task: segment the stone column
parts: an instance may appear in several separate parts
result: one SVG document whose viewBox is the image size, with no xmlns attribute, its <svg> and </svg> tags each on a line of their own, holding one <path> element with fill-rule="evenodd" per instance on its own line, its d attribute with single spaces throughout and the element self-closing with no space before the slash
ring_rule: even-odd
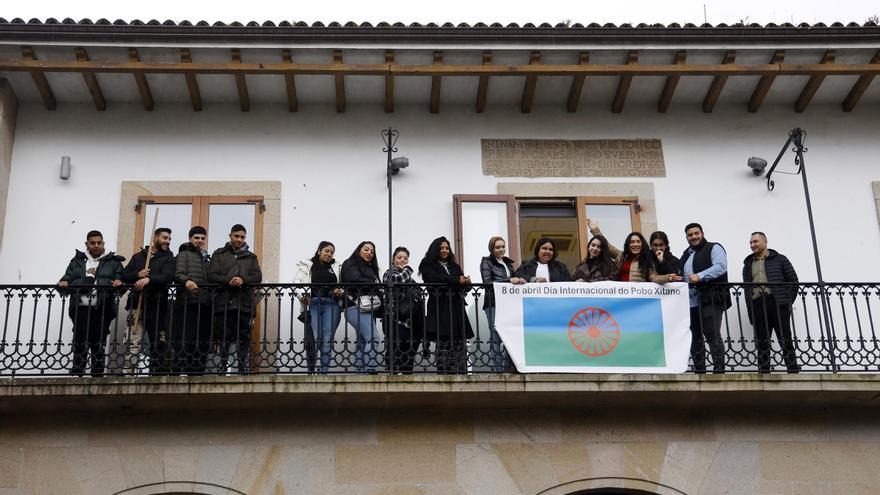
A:
<svg viewBox="0 0 880 495">
<path fill-rule="evenodd" d="M 18 101 L 9 82 L 5 79 L 0 78 L 0 250 L 2 246 L 4 233 L 6 209 L 12 162 L 12 150 L 14 139 Z"/>
</svg>

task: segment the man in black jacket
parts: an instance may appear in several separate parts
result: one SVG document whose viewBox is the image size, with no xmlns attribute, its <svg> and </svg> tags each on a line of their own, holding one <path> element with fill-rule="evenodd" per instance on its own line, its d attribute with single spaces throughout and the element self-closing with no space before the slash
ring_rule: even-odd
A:
<svg viewBox="0 0 880 495">
<path fill-rule="evenodd" d="M 262 283 L 262 275 L 257 256 L 249 250 L 246 240 L 246 230 L 244 226 L 237 224 L 230 229 L 229 240 L 223 248 L 218 249 L 213 253 L 208 278 L 209 283 L 221 284 L 227 287 L 217 291 L 214 301 L 214 310 L 217 320 L 215 327 L 215 338 L 220 344 L 220 352 L 224 368 L 228 358 L 228 348 L 231 343 L 237 343 L 237 359 L 239 372 L 246 375 L 251 369 L 249 356 L 250 352 L 253 315 L 257 305 L 255 290 L 250 286 Z"/>
<path fill-rule="evenodd" d="M 91 376 L 98 376 L 104 374 L 104 344 L 117 311 L 116 292 L 109 288 L 94 288 L 94 285 L 118 287 L 122 284 L 121 277 L 125 258 L 112 252 L 106 253 L 102 233 L 94 230 L 87 234 L 85 252 L 77 250 L 58 284 L 59 289 L 69 291 L 70 295 L 68 312 L 73 324 L 72 358 L 71 374 L 82 376 L 86 367 L 89 350 L 91 354 Z"/>
<path fill-rule="evenodd" d="M 762 232 L 753 232 L 750 238 L 750 248 L 753 253 L 744 259 L 743 278 L 744 283 L 767 284 L 783 283 L 792 285 L 778 286 L 762 286 L 746 287 L 747 309 L 749 320 L 754 325 L 759 372 L 768 372 L 772 370 L 771 355 L 771 331 L 775 331 L 777 338 L 783 351 L 783 360 L 789 373 L 799 372 L 791 330 L 791 308 L 797 297 L 798 289 L 798 276 L 787 257 L 768 247 L 767 236 Z"/>
<path fill-rule="evenodd" d="M 205 372 L 207 355 L 210 350 L 212 339 L 212 316 L 211 305 L 213 298 L 213 291 L 207 288 L 210 263 L 209 253 L 205 249 L 207 245 L 207 230 L 201 226 L 193 226 L 188 233 L 189 241 L 181 245 L 176 259 L 175 280 L 177 287 L 173 308 L 172 329 L 170 340 L 174 355 L 171 369 L 176 373 L 201 374 Z"/>
<path fill-rule="evenodd" d="M 168 364 L 167 337 L 168 286 L 174 283 L 175 265 L 174 255 L 170 252 L 171 232 L 170 228 L 160 227 L 154 233 L 151 244 L 132 256 L 122 275 L 123 282 L 133 285 L 133 290 L 129 295 L 126 308 L 132 317 L 136 313 L 140 300 L 140 329 L 136 326 L 132 326 L 132 346 L 138 345 L 141 337 L 137 332 L 141 329 L 146 332 L 149 340 L 150 373 L 166 373 L 171 370 Z M 146 262 L 149 251 L 150 255 L 150 268 L 146 270 Z"/>
</svg>

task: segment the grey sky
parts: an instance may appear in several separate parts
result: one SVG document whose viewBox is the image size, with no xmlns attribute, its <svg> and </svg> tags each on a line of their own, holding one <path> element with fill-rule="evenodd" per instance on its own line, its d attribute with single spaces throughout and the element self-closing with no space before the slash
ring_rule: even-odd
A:
<svg viewBox="0 0 880 495">
<path fill-rule="evenodd" d="M 880 15 L 880 2 L 864 0 L 781 0 L 600 0 L 565 1 L 559 0 L 450 0 L 435 2 L 424 0 L 340 1 L 319 1 L 311 0 L 288 2 L 253 0 L 241 3 L 191 0 L 152 0 L 148 2 L 81 0 L 74 1 L 42 0 L 20 1 L 6 0 L 0 10 L 0 16 L 7 18 L 82 18 L 135 19 L 233 21 L 266 20 L 363 22 L 395 21 L 408 22 L 480 22 L 556 23 L 568 19 L 574 22 L 652 23 L 691 22 L 699 24 L 704 21 L 704 4 L 708 22 L 715 24 L 723 22 L 730 24 L 742 19 L 757 23 L 808 22 L 864 22 L 869 16 Z"/>
</svg>

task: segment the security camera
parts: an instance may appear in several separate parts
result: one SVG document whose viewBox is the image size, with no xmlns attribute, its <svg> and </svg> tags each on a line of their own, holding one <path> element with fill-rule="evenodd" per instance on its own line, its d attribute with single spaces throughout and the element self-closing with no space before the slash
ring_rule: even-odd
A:
<svg viewBox="0 0 880 495">
<path fill-rule="evenodd" d="M 747 163 L 748 167 L 752 169 L 752 174 L 758 177 L 762 176 L 767 165 L 767 161 L 761 158 L 756 157 L 749 158 Z"/>
<path fill-rule="evenodd" d="M 397 175 L 401 169 L 408 168 L 409 164 L 408 158 L 404 157 L 397 157 L 392 159 L 390 163 L 390 169 L 392 175 Z"/>
</svg>

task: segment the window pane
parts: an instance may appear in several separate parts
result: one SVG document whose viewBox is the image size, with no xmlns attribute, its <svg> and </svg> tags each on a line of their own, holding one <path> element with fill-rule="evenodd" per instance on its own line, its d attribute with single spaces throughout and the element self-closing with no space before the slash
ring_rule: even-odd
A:
<svg viewBox="0 0 880 495">
<path fill-rule="evenodd" d="M 254 246 L 254 230 L 255 212 L 256 204 L 247 204 L 213 204 L 209 205 L 208 245 L 208 251 L 212 253 L 215 250 L 224 246 L 229 239 L 229 235 L 231 227 L 236 224 L 241 224 L 247 229 L 247 242 L 253 252 Z"/>
<path fill-rule="evenodd" d="M 192 204 L 157 204 L 145 203 L 144 229 L 143 233 L 144 245 L 149 244 L 152 238 L 152 234 L 151 230 L 155 213 L 158 208 L 159 211 L 157 227 L 166 227 L 172 229 L 172 240 L 170 248 L 173 253 L 177 253 L 178 246 L 186 241 L 188 232 L 191 227 L 192 217 Z"/>
<path fill-rule="evenodd" d="M 586 217 L 592 219 L 597 222 L 603 234 L 605 235 L 609 242 L 619 249 L 623 249 L 623 244 L 627 235 L 634 230 L 632 224 L 630 205 L 612 205 L 586 204 Z"/>
<path fill-rule="evenodd" d="M 462 268 L 466 274 L 471 276 L 473 282 L 480 283 L 480 263 L 482 258 L 488 254 L 488 240 L 493 236 L 499 235 L 509 240 L 508 231 L 507 204 L 500 202 L 462 202 L 461 207 L 462 245 L 463 253 L 455 253 L 459 258 Z"/>
</svg>

